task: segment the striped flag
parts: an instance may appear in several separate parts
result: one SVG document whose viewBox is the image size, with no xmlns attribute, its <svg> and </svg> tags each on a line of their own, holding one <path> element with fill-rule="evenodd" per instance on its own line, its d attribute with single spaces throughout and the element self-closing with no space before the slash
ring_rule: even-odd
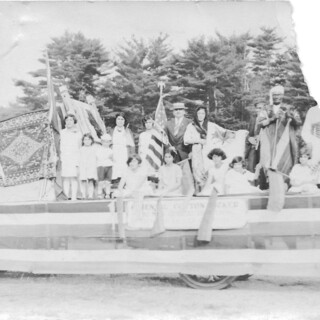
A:
<svg viewBox="0 0 320 320">
<path fill-rule="evenodd" d="M 283 176 L 284 173 L 285 175 L 292 166 L 292 162 L 290 152 L 290 140 L 289 131 L 290 121 L 289 119 L 278 143 L 274 147 L 274 152 L 273 157 L 271 160 L 271 167 L 268 171 L 269 183 L 269 189 L 268 210 L 275 212 L 279 212 L 283 209 L 285 202 L 285 186 Z"/>
<path fill-rule="evenodd" d="M 163 103 L 163 99 L 164 98 L 160 97 L 155 114 L 155 121 L 157 125 L 164 129 L 164 127 L 167 121 L 167 118 L 164 105 Z"/>
<path fill-rule="evenodd" d="M 155 119 L 154 128 L 151 137 L 149 146 L 147 152 L 146 159 L 153 169 L 158 170 L 163 162 L 163 152 L 164 146 L 168 144 L 168 138 L 164 130 L 165 123 L 167 122 L 167 118 L 163 102 L 163 98 L 160 97 L 157 108 L 155 114 Z"/>
<path fill-rule="evenodd" d="M 158 170 L 162 164 L 163 162 L 163 152 L 164 146 L 168 144 L 168 140 L 166 134 L 162 129 L 162 132 L 161 132 L 155 129 L 153 129 L 149 145 L 147 152 L 146 159 L 150 165 L 150 166 L 156 170 Z"/>
</svg>

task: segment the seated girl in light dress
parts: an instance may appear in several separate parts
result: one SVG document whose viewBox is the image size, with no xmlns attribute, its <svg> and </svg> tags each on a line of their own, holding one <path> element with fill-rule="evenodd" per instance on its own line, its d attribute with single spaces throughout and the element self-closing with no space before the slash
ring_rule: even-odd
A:
<svg viewBox="0 0 320 320">
<path fill-rule="evenodd" d="M 120 181 L 118 188 L 113 195 L 116 197 L 133 197 L 139 194 L 143 196 L 152 192 L 147 180 L 147 171 L 142 167 L 140 165 L 142 161 L 140 155 L 133 154 L 127 161 L 128 167 Z"/>
<path fill-rule="evenodd" d="M 302 151 L 299 160 L 299 164 L 294 165 L 290 174 L 290 181 L 291 187 L 288 192 L 309 193 L 315 193 L 320 191 L 317 187 L 318 175 L 313 172 L 309 164 L 310 155 L 306 151 Z"/>
<path fill-rule="evenodd" d="M 255 179 L 255 174 L 245 169 L 245 162 L 242 157 L 238 156 L 239 157 L 234 157 L 230 165 L 230 169 L 227 173 L 225 179 L 225 193 L 228 194 L 256 193 L 261 193 L 262 191 L 257 187 L 253 186 L 250 182 L 253 182 Z"/>
<path fill-rule="evenodd" d="M 205 184 L 203 190 L 198 195 L 211 195 L 213 188 L 220 194 L 224 194 L 225 177 L 228 169 L 228 165 L 223 161 L 226 159 L 226 155 L 224 151 L 219 148 L 215 148 L 209 152 L 208 157 L 213 162 L 213 166 L 209 169 L 208 173 L 208 177 Z"/>
<path fill-rule="evenodd" d="M 179 165 L 173 163 L 175 153 L 169 149 L 166 149 L 164 156 L 164 160 L 165 164 L 159 168 L 159 174 L 159 188 L 158 186 L 159 195 L 164 196 L 182 196 L 182 188 L 181 184 L 182 180 L 182 171 Z"/>
<path fill-rule="evenodd" d="M 86 198 L 87 194 L 89 199 L 93 199 L 94 187 L 94 183 L 97 179 L 97 161 L 96 148 L 93 144 L 94 142 L 93 138 L 91 134 L 88 133 L 83 135 L 82 142 L 82 146 L 80 150 L 80 165 L 79 167 L 81 184 L 80 185 L 82 196 L 82 198 Z"/>
</svg>

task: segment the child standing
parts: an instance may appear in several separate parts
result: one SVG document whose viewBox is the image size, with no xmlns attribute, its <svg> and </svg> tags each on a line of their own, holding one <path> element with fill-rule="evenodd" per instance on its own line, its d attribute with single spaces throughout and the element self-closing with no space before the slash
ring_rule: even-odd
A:
<svg viewBox="0 0 320 320">
<path fill-rule="evenodd" d="M 83 135 L 82 142 L 82 146 L 80 150 L 80 178 L 81 184 L 80 184 L 82 196 L 84 198 L 86 198 L 86 194 L 88 195 L 88 199 L 93 199 L 94 187 L 94 183 L 97 179 L 97 162 L 96 149 L 93 145 L 94 141 L 91 134 L 88 133 Z"/>
<path fill-rule="evenodd" d="M 113 152 L 111 148 L 112 138 L 109 134 L 104 134 L 101 138 L 101 146 L 97 147 L 97 164 L 98 186 L 98 199 L 103 199 L 104 197 L 103 193 L 103 189 L 105 189 L 105 198 L 109 198 L 110 196 L 111 181 L 112 177 L 113 156 Z"/>
</svg>

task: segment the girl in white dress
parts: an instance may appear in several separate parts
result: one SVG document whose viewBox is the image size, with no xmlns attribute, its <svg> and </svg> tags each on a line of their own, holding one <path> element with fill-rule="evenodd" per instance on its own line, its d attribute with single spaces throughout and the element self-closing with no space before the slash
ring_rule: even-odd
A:
<svg viewBox="0 0 320 320">
<path fill-rule="evenodd" d="M 87 193 L 89 199 L 93 199 L 94 187 L 94 183 L 97 179 L 97 157 L 96 148 L 93 144 L 94 142 L 93 138 L 91 134 L 88 133 L 83 135 L 82 142 L 82 146 L 80 150 L 80 173 L 81 189 L 82 197 L 85 198 Z"/>
<path fill-rule="evenodd" d="M 135 147 L 133 138 L 130 130 L 125 127 L 126 123 L 125 113 L 121 112 L 116 115 L 115 119 L 116 125 L 111 134 L 112 138 L 113 150 L 113 166 L 112 179 L 118 179 L 122 177 L 124 173 L 127 169 L 127 161 L 129 156 L 134 153 L 134 149 Z"/>
<path fill-rule="evenodd" d="M 251 183 L 255 180 L 255 174 L 245 169 L 245 162 L 243 157 L 234 157 L 234 158 L 230 164 L 230 169 L 227 173 L 225 179 L 225 194 L 232 194 L 255 193 L 260 193 L 262 192 L 259 188 L 252 185 Z"/>
<path fill-rule="evenodd" d="M 181 187 L 182 179 L 182 171 L 179 165 L 173 163 L 174 158 L 176 154 L 168 149 L 165 152 L 164 156 L 164 160 L 165 164 L 159 168 L 159 185 L 158 189 L 161 196 L 182 196 L 182 185 Z"/>
<path fill-rule="evenodd" d="M 218 148 L 215 148 L 209 152 L 208 157 L 214 163 L 211 167 L 208 172 L 208 178 L 203 189 L 198 195 L 211 195 L 213 188 L 220 194 L 224 194 L 225 190 L 225 177 L 228 170 L 228 165 L 225 163 L 226 155 L 224 151 Z"/>
<path fill-rule="evenodd" d="M 150 116 L 145 116 L 142 121 L 144 126 L 146 130 L 139 135 L 139 156 L 141 157 L 142 161 L 142 163 L 145 159 L 149 146 L 152 134 L 153 124 L 153 118 Z"/>
<path fill-rule="evenodd" d="M 123 175 L 120 181 L 118 188 L 114 194 L 115 197 L 133 197 L 138 195 L 142 195 L 142 196 L 146 194 L 150 191 L 148 187 L 147 174 L 146 170 L 140 166 L 142 161 L 139 155 L 133 154 L 135 155 L 130 156 L 127 162 L 127 169 Z"/>
<path fill-rule="evenodd" d="M 66 128 L 62 130 L 60 134 L 61 170 L 61 174 L 63 181 L 63 189 L 65 194 L 69 199 L 70 187 L 71 185 L 71 200 L 76 200 L 78 188 L 78 176 L 80 156 L 81 138 L 81 134 L 78 130 L 76 125 L 77 121 L 75 115 L 71 114 L 67 114 L 65 118 L 65 122 Z"/>
<path fill-rule="evenodd" d="M 309 193 L 316 193 L 320 191 L 317 187 L 317 182 L 319 179 L 318 175 L 313 172 L 310 164 L 310 155 L 306 151 L 302 151 L 299 160 L 300 163 L 295 165 L 290 173 L 290 181 L 291 187 L 288 192 Z"/>
</svg>

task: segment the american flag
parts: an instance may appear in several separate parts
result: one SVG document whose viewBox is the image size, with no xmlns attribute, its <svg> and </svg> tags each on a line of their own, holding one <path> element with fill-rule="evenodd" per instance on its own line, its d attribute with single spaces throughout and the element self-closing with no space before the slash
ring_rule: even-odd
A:
<svg viewBox="0 0 320 320">
<path fill-rule="evenodd" d="M 162 97 L 160 97 L 157 108 L 155 114 L 155 119 L 156 125 L 161 127 L 163 130 L 166 122 L 167 122 L 167 118 L 163 101 Z"/>
<path fill-rule="evenodd" d="M 163 150 L 164 146 L 168 144 L 168 139 L 166 133 L 164 132 L 164 128 L 167 118 L 164 106 L 162 97 L 160 97 L 157 108 L 155 114 L 155 118 L 154 129 L 151 138 L 146 157 L 146 159 L 153 169 L 158 170 L 163 162 Z"/>
</svg>

